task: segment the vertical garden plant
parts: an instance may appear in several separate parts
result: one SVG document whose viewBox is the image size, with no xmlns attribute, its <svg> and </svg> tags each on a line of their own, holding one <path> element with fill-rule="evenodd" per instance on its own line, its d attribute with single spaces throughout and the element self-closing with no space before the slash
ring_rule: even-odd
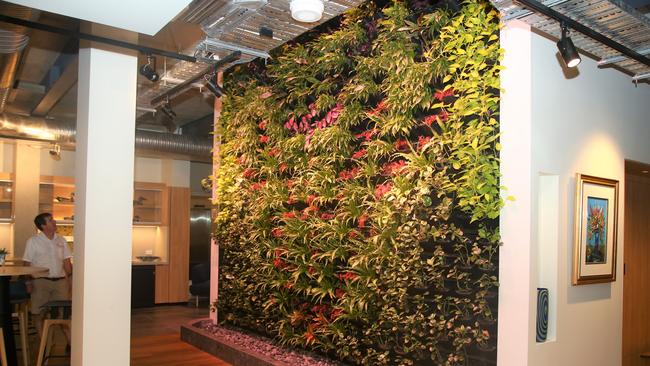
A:
<svg viewBox="0 0 650 366">
<path fill-rule="evenodd" d="M 221 167 L 214 181 L 219 192 L 215 236 L 225 254 L 220 270 L 218 309 L 222 322 L 273 336 L 280 343 L 316 351 L 355 365 L 468 365 L 473 360 L 495 361 L 498 216 L 502 203 L 499 184 L 499 57 L 497 12 L 485 1 L 469 0 L 459 4 L 418 1 L 394 1 L 384 5 L 368 3 L 345 14 L 334 27 L 307 41 L 279 49 L 267 66 L 258 63 L 237 67 L 227 77 L 221 122 Z"/>
</svg>

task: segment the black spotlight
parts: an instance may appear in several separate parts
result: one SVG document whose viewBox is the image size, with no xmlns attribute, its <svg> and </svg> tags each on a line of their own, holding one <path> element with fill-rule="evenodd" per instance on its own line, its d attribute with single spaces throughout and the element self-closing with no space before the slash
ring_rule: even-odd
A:
<svg viewBox="0 0 650 366">
<path fill-rule="evenodd" d="M 161 106 L 161 110 L 170 120 L 174 120 L 175 119 L 177 115 L 176 114 L 171 108 L 171 106 L 169 102 L 166 103 Z"/>
<path fill-rule="evenodd" d="M 273 38 L 273 29 L 270 28 L 265 26 L 261 26 L 259 30 L 259 34 L 262 38 L 263 37 L 271 39 Z"/>
<path fill-rule="evenodd" d="M 151 56 L 147 56 L 147 63 L 143 65 L 139 68 L 139 73 L 143 76 L 147 78 L 149 80 L 153 82 L 157 82 L 159 79 L 159 75 L 156 71 L 156 62 L 155 57 Z"/>
<path fill-rule="evenodd" d="M 557 42 L 557 46 L 562 57 L 567 67 L 572 68 L 577 66 L 581 61 L 581 59 L 571 39 L 568 35 L 568 30 L 566 24 L 561 23 L 562 34 L 561 39 Z"/>
<path fill-rule="evenodd" d="M 206 87 L 217 97 L 221 97 L 224 93 L 222 88 L 218 85 L 217 85 L 212 78 L 208 79 L 206 83 Z"/>
</svg>

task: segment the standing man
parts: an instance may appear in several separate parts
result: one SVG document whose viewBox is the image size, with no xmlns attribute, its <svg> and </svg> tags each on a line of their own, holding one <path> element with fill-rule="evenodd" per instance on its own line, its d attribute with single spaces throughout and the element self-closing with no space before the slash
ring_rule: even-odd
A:
<svg viewBox="0 0 650 366">
<path fill-rule="evenodd" d="M 71 299 L 70 283 L 66 279 L 72 275 L 72 267 L 71 262 L 72 254 L 64 238 L 56 234 L 57 229 L 56 222 L 50 213 L 41 213 L 35 217 L 34 224 L 41 231 L 27 240 L 23 260 L 27 266 L 31 265 L 39 267 L 49 268 L 49 274 L 44 277 L 35 277 L 32 283 L 31 300 L 31 311 L 34 318 L 34 323 L 40 337 L 42 333 L 42 328 L 46 311 L 41 306 L 50 301 L 67 300 Z"/>
</svg>

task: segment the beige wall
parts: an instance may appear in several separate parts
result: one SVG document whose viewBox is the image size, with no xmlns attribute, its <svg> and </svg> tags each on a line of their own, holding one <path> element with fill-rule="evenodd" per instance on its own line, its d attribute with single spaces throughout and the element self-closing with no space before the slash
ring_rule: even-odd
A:
<svg viewBox="0 0 650 366">
<path fill-rule="evenodd" d="M 38 204 L 40 172 L 39 173 L 40 159 L 40 148 L 25 141 L 18 141 L 16 144 L 14 165 L 15 167 L 15 180 L 14 239 L 13 252 L 15 257 L 22 257 L 24 251 L 26 240 L 36 232 L 33 222 L 34 217 L 38 214 Z"/>
<path fill-rule="evenodd" d="M 0 172 L 14 172 L 14 156 L 15 144 L 13 141 L 5 140 L 0 140 Z"/>
</svg>

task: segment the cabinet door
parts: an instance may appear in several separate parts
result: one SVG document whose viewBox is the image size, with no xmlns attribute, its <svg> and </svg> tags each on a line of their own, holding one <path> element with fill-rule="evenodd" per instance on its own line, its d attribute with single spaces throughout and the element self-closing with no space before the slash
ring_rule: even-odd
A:
<svg viewBox="0 0 650 366">
<path fill-rule="evenodd" d="M 190 211 L 190 192 L 189 188 L 179 187 L 170 187 L 170 210 L 173 214 L 170 217 L 170 242 L 169 265 L 169 302 L 187 302 L 189 295 L 189 233 Z"/>
<path fill-rule="evenodd" d="M 0 221 L 9 221 L 13 219 L 13 181 L 0 181 Z"/>
<path fill-rule="evenodd" d="M 169 265 L 156 265 L 155 277 L 155 304 L 169 303 Z"/>
<path fill-rule="evenodd" d="M 155 272 L 155 266 L 151 265 L 138 265 L 136 266 L 132 266 L 132 276 L 131 299 L 132 308 L 146 307 L 150 307 L 154 306 Z"/>
<path fill-rule="evenodd" d="M 165 225 L 168 200 L 167 195 L 167 190 L 164 185 L 152 183 L 136 183 L 133 199 L 133 224 L 144 224 Z"/>
</svg>

